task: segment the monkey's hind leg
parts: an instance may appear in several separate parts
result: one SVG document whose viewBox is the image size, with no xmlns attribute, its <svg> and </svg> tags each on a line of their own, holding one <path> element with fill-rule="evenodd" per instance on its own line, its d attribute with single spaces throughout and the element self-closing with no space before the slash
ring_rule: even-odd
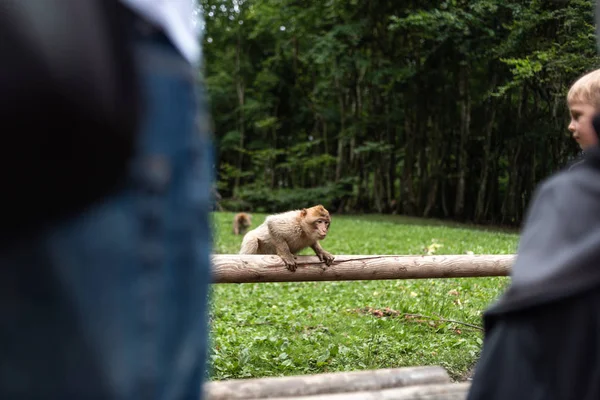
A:
<svg viewBox="0 0 600 400">
<path fill-rule="evenodd" d="M 260 243 L 258 238 L 253 236 L 249 238 L 247 234 L 243 240 L 239 254 L 258 254 L 259 249 L 259 245 Z"/>
</svg>

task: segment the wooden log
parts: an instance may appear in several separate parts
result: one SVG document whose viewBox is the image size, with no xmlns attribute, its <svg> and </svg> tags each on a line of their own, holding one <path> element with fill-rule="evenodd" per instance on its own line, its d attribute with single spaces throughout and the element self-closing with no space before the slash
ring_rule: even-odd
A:
<svg viewBox="0 0 600 400">
<path fill-rule="evenodd" d="M 367 391 L 348 393 L 324 394 L 311 396 L 289 397 L 267 397 L 271 400 L 426 400 L 466 400 L 471 383 L 447 383 L 445 384 L 440 384 L 424 385 L 373 391 Z M 265 398 L 254 398 L 248 400 L 261 400 Z"/>
<path fill-rule="evenodd" d="M 239 255 L 212 255 L 213 283 L 246 283 L 269 282 L 319 281 L 369 280 L 442 278 L 508 276 L 515 256 L 511 255 L 456 255 L 412 256 L 384 255 L 336 255 L 333 264 L 328 267 L 321 263 L 316 256 L 297 256 L 298 268 L 294 273 L 286 269 L 280 257 L 275 255 Z"/>
<path fill-rule="evenodd" d="M 361 392 L 403 387 L 412 385 L 450 383 L 450 379 L 445 369 L 439 366 L 422 366 L 418 367 L 397 368 L 361 371 L 327 373 L 314 375 L 304 375 L 298 376 L 214 381 L 205 383 L 203 389 L 207 400 L 242 399 L 254 398 L 259 399 L 278 397 L 305 396 L 338 393 Z"/>
<path fill-rule="evenodd" d="M 471 383 L 448 383 L 446 384 L 438 384 L 414 386 L 403 388 L 398 388 L 374 391 L 368 391 L 349 393 L 325 394 L 312 396 L 290 397 L 269 397 L 269 400 L 426 400 L 466 400 Z M 248 399 L 251 400 L 261 400 L 265 398 Z"/>
</svg>

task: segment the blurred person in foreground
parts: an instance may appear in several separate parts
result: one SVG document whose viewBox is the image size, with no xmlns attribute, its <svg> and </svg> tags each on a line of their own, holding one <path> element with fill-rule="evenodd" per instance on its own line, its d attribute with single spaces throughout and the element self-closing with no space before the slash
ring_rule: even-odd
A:
<svg viewBox="0 0 600 400">
<path fill-rule="evenodd" d="M 210 276 L 211 231 L 208 219 L 211 207 L 212 151 L 202 94 L 195 82 L 201 54 L 193 0 L 48 0 L 6 1 L 0 13 L 0 90 L 0 113 L 4 134 L 2 165 L 3 196 L 11 204 L 2 211 L 0 255 L 0 399 L 200 399 L 207 348 L 207 299 Z M 105 90 L 106 98 L 87 108 Z M 99 44 L 104 37 L 111 37 L 105 49 Z M 136 112 L 136 92 L 141 110 Z"/>
<path fill-rule="evenodd" d="M 536 191 L 527 214 L 511 276 L 511 285 L 501 298 L 484 313 L 485 336 L 481 357 L 477 364 L 468 400 L 585 400 L 600 399 L 600 150 L 597 133 L 600 129 L 600 70 L 595 70 L 583 76 L 574 83 L 568 93 L 567 100 L 571 118 L 568 128 L 583 150 L 582 161 L 546 179 Z"/>
</svg>

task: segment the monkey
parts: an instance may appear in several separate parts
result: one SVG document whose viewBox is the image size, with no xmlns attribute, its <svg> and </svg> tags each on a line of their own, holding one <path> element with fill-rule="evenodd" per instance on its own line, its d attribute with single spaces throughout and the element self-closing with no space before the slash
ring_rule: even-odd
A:
<svg viewBox="0 0 600 400">
<path fill-rule="evenodd" d="M 312 207 L 275 214 L 268 216 L 262 224 L 247 233 L 243 239 L 241 247 L 240 254 L 276 254 L 282 259 L 287 269 L 294 272 L 297 267 L 294 255 L 307 247 L 311 247 L 320 260 L 328 266 L 332 264 L 334 257 L 320 246 L 319 241 L 326 238 L 331 222 L 330 214 L 321 204 Z"/>
<path fill-rule="evenodd" d="M 234 215 L 233 226 L 233 233 L 236 235 L 242 234 L 243 235 L 246 231 L 252 224 L 252 215 L 247 213 L 242 212 Z"/>
</svg>

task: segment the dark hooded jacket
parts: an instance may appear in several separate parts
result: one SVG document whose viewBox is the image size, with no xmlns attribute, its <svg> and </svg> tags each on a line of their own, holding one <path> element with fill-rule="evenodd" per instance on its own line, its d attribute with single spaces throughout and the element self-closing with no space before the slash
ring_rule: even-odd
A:
<svg viewBox="0 0 600 400">
<path fill-rule="evenodd" d="M 576 165 L 551 177 L 542 183 L 535 193 L 527 214 L 511 276 L 512 280 L 511 286 L 498 302 L 487 311 L 488 315 L 498 314 L 558 300 L 596 286 L 600 283 L 600 148 L 594 148 Z"/>
<path fill-rule="evenodd" d="M 584 163 L 585 159 L 584 161 L 585 152 L 581 152 L 572 162 L 571 161 L 567 167 L 570 170 L 576 168 Z"/>
<path fill-rule="evenodd" d="M 510 288 L 484 314 L 485 339 L 482 354 L 477 366 L 468 400 L 600 399 L 600 148 L 596 147 L 586 152 L 581 162 L 549 178 L 538 187 L 527 213 L 513 269 Z"/>
</svg>

